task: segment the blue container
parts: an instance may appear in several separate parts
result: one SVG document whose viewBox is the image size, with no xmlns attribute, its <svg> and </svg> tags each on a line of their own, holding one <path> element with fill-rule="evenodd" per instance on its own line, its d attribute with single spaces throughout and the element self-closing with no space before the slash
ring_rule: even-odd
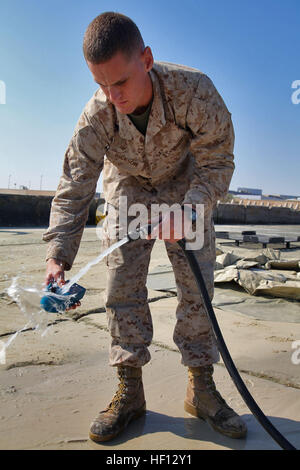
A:
<svg viewBox="0 0 300 470">
<path fill-rule="evenodd" d="M 75 283 L 66 292 L 62 293 L 62 288 L 55 283 L 50 283 L 47 287 L 45 291 L 45 295 L 41 298 L 40 303 L 41 307 L 46 311 L 52 313 L 57 313 L 62 312 L 71 307 L 75 304 L 82 299 L 86 291 L 86 289 L 79 285 Z M 69 281 L 66 281 L 65 287 Z"/>
</svg>

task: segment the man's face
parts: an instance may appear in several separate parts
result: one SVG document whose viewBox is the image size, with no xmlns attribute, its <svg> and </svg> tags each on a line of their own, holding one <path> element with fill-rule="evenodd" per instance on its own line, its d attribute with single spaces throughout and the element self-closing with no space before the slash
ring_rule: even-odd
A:
<svg viewBox="0 0 300 470">
<path fill-rule="evenodd" d="M 152 99 L 152 83 L 148 73 L 151 69 L 153 65 L 153 59 L 150 47 L 146 47 L 143 52 L 138 52 L 129 59 L 121 52 L 116 53 L 111 59 L 104 63 L 97 64 L 87 63 L 95 81 L 99 84 L 105 95 L 121 114 L 129 114 L 142 112 Z"/>
</svg>

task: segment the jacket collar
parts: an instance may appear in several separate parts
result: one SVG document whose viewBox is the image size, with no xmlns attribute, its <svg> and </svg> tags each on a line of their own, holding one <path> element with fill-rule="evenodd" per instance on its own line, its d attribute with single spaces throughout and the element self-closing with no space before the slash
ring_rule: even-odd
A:
<svg viewBox="0 0 300 470">
<path fill-rule="evenodd" d="M 153 87 L 153 100 L 147 128 L 146 137 L 148 139 L 152 137 L 160 131 L 160 130 L 166 123 L 164 106 L 159 81 L 155 71 L 152 70 L 149 72 Z M 116 110 L 117 119 L 119 127 L 119 133 L 120 137 L 127 140 L 131 140 L 140 136 L 139 132 L 131 121 L 128 116 L 120 113 Z"/>
</svg>

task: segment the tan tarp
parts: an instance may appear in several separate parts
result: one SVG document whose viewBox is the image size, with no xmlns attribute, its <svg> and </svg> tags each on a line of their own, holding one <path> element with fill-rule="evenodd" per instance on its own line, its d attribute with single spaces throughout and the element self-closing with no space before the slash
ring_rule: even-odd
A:
<svg viewBox="0 0 300 470">
<path fill-rule="evenodd" d="M 290 299 L 295 300 L 300 300 L 300 273 L 296 273 L 300 268 L 300 260 L 296 259 L 280 259 L 281 255 L 280 251 L 271 249 L 265 249 L 260 253 L 255 250 L 252 253 L 248 250 L 239 250 L 239 254 L 232 251 L 217 256 L 215 268 L 215 283 L 231 282 L 234 281 L 244 288 L 246 292 L 252 295 L 265 295 Z"/>
<path fill-rule="evenodd" d="M 278 269 L 291 270 L 300 271 L 300 261 L 298 260 L 271 260 L 273 261 L 268 261 L 265 266 L 268 269 Z"/>
</svg>

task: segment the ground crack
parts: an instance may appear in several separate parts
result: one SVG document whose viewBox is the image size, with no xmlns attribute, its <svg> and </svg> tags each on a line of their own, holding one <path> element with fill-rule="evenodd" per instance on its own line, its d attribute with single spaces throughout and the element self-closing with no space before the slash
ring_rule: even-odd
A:
<svg viewBox="0 0 300 470">
<path fill-rule="evenodd" d="M 271 381 L 272 382 L 280 384 L 290 388 L 300 389 L 300 385 L 296 383 L 279 378 L 274 377 L 269 375 L 265 373 L 261 373 L 249 370 L 243 369 L 238 369 L 239 373 L 244 373 L 255 377 L 260 378 Z M 222 363 L 217 364 L 223 367 L 226 368 L 225 364 Z"/>
<path fill-rule="evenodd" d="M 58 319 L 53 322 L 47 324 L 47 327 L 55 325 L 61 322 L 68 321 L 71 319 L 65 318 L 63 319 Z M 0 333 L 0 338 L 10 336 L 16 333 L 17 333 L 18 330 L 13 330 L 15 331 L 8 332 L 1 334 Z M 34 327 L 29 327 L 25 329 L 21 329 L 23 330 L 18 332 L 21 334 L 28 331 L 34 331 L 37 329 Z"/>
</svg>

